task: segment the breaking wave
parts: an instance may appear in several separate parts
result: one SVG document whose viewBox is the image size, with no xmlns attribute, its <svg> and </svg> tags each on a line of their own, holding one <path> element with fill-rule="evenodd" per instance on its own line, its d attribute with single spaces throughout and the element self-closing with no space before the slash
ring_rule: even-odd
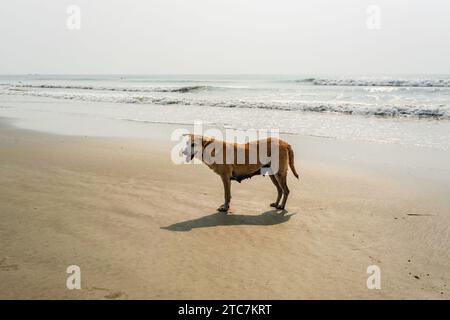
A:
<svg viewBox="0 0 450 320">
<path fill-rule="evenodd" d="M 16 84 L 9 87 L 12 90 L 19 90 L 22 88 L 47 89 L 63 89 L 86 90 L 108 91 L 127 92 L 174 92 L 185 93 L 199 91 L 203 91 L 215 89 L 227 89 L 233 87 L 216 87 L 205 85 L 197 85 L 174 87 L 136 87 L 104 86 L 82 85 L 65 85 L 41 84 L 37 85 L 31 84 Z"/>
<path fill-rule="evenodd" d="M 2 93 L 9 95 L 18 95 L 31 96 L 91 102 L 103 102 L 132 104 L 165 105 L 198 106 L 230 108 L 250 108 L 270 110 L 293 111 L 313 112 L 322 113 L 334 113 L 350 115 L 372 116 L 379 117 L 409 117 L 421 119 L 439 119 L 450 120 L 450 108 L 446 105 L 383 105 L 383 106 L 360 103 L 342 103 L 287 101 L 279 101 L 273 102 L 261 101 L 229 100 L 225 101 L 209 99 L 205 100 L 199 99 L 191 99 L 184 97 L 177 98 L 164 96 L 160 97 L 155 96 L 121 95 L 86 93 L 81 92 L 77 93 L 33 91 L 24 90 L 24 91 L 9 90 Z"/>
<path fill-rule="evenodd" d="M 310 78 L 304 78 L 306 79 L 294 80 L 294 82 L 301 83 L 316 85 L 321 86 L 354 86 L 389 87 L 450 87 L 450 79 L 417 79 L 413 80 L 391 79 L 332 79 Z"/>
</svg>

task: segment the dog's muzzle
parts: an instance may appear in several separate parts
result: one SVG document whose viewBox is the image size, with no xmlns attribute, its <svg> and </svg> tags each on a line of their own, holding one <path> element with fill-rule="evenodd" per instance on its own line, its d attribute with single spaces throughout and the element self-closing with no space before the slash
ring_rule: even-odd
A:
<svg viewBox="0 0 450 320">
<path fill-rule="evenodd" d="M 194 157 L 196 155 L 197 151 L 193 153 L 188 152 L 187 150 L 183 150 L 182 153 L 182 154 L 186 156 L 186 162 L 188 162 L 192 161 L 192 160 Z"/>
</svg>

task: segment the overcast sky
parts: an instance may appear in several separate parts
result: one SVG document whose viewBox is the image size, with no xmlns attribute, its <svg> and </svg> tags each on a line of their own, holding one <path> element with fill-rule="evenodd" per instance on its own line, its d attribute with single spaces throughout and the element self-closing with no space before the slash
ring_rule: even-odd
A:
<svg viewBox="0 0 450 320">
<path fill-rule="evenodd" d="M 356 74 L 379 73 L 431 73 L 450 74 L 450 1 L 446 0 L 341 0 L 128 0 L 87 0 L 83 1 L 49 0 L 6 0 L 0 2 L 0 74 L 34 73 L 49 74 L 224 74 Z M 70 30 L 67 26 L 67 7 L 73 3 L 81 8 L 81 30 Z M 380 9 L 380 29 L 369 29 L 366 24 L 368 17 L 366 10 L 369 5 L 378 5 Z"/>
</svg>

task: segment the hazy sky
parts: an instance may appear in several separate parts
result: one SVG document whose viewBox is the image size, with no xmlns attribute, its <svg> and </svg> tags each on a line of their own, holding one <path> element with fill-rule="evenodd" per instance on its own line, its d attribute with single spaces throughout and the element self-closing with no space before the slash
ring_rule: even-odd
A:
<svg viewBox="0 0 450 320">
<path fill-rule="evenodd" d="M 93 73 L 98 74 L 126 73 L 130 74 L 185 74 L 212 73 L 271 74 L 275 73 L 318 74 L 411 73 L 450 73 L 450 1 L 446 0 L 342 0 L 131 0 L 127 1 L 103 0 L 12 0 L 0 2 L 0 74 L 33 73 L 60 74 L 64 73 L 79 74 Z M 81 30 L 69 30 L 66 24 L 68 16 L 66 9 L 70 4 L 78 5 L 81 10 Z M 378 5 L 380 9 L 380 30 L 369 29 L 365 24 L 368 17 L 366 10 L 369 5 Z"/>
</svg>

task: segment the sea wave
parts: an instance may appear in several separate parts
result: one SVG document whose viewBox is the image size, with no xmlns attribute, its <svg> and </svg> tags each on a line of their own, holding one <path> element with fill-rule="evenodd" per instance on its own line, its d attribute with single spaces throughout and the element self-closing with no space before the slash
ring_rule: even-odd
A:
<svg viewBox="0 0 450 320">
<path fill-rule="evenodd" d="M 177 98 L 164 96 L 160 97 L 147 95 L 134 95 L 126 94 L 122 95 L 114 94 L 78 93 L 56 92 L 34 91 L 18 91 L 10 90 L 2 93 L 9 95 L 18 95 L 42 97 L 58 99 L 86 101 L 87 102 L 102 102 L 132 104 L 165 105 L 196 106 L 231 108 L 247 108 L 271 110 L 312 112 L 321 113 L 333 113 L 351 115 L 370 116 L 390 118 L 398 117 L 424 119 L 450 120 L 450 107 L 446 105 L 378 105 L 359 103 L 324 102 L 280 101 L 217 100 L 211 99 L 191 99 L 184 97 Z"/>
<path fill-rule="evenodd" d="M 234 88 L 232 87 L 223 87 L 204 85 L 191 85 L 187 86 L 165 87 L 134 87 L 112 86 L 105 86 L 83 85 L 65 85 L 43 84 L 16 84 L 12 85 L 6 84 L 2 84 L 2 86 L 9 86 L 10 90 L 30 89 L 46 89 L 87 90 L 107 91 L 128 92 L 172 92 L 185 93 L 199 91 L 203 91 L 217 89 L 223 89 Z"/>
<path fill-rule="evenodd" d="M 314 78 L 306 78 L 304 79 L 293 80 L 294 82 L 301 83 L 316 85 L 321 86 L 355 86 L 378 87 L 450 87 L 450 79 L 382 79 L 336 79 Z"/>
</svg>

